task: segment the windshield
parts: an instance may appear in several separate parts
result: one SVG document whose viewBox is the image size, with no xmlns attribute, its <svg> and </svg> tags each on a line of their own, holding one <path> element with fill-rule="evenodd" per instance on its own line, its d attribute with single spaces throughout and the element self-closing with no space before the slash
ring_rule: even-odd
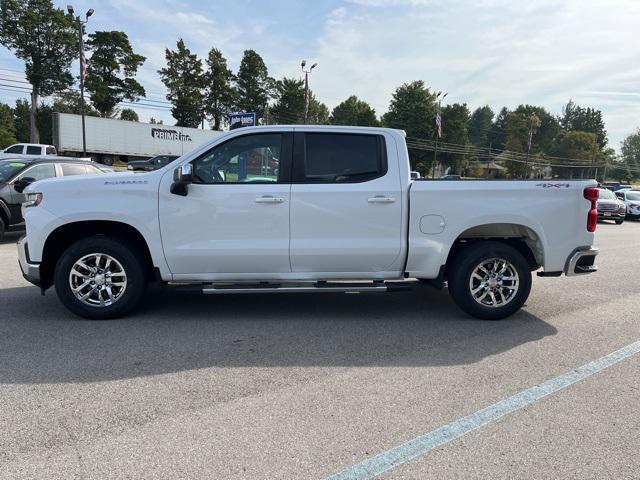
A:
<svg viewBox="0 0 640 480">
<path fill-rule="evenodd" d="M 614 200 L 617 198 L 615 194 L 612 191 L 604 189 L 600 189 L 599 192 L 599 199 Z"/>
<path fill-rule="evenodd" d="M 0 161 L 0 182 L 5 182 L 10 179 L 13 175 L 17 173 L 26 167 L 26 163 L 18 161 L 8 160 Z"/>
<path fill-rule="evenodd" d="M 627 192 L 626 195 L 626 199 L 630 201 L 640 201 L 640 192 Z"/>
</svg>

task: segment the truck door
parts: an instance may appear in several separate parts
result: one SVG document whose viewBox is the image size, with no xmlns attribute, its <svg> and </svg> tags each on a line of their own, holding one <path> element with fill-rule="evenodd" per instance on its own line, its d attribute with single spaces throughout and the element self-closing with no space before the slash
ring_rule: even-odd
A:
<svg viewBox="0 0 640 480">
<path fill-rule="evenodd" d="M 379 134 L 329 133 L 306 132 L 302 133 L 295 133 L 293 185 L 291 192 L 291 264 L 293 272 L 316 272 L 315 278 L 331 277 L 331 272 L 367 277 L 378 272 L 401 271 L 402 210 L 401 184 L 394 144 L 392 150 L 387 144 L 395 141 Z"/>
<path fill-rule="evenodd" d="M 290 272 L 289 255 L 289 219 L 291 156 L 293 141 L 292 131 L 241 134 L 213 147 L 193 161 L 194 183 L 189 184 L 187 196 L 170 194 L 171 172 L 165 175 L 161 184 L 159 208 L 160 225 L 165 256 L 172 273 L 179 278 L 242 278 L 237 274 L 256 274 L 268 277 Z"/>
</svg>

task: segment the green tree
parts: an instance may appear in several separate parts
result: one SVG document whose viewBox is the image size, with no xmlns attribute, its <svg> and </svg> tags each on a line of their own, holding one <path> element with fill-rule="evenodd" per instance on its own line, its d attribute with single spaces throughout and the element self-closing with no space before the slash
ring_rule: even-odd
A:
<svg viewBox="0 0 640 480">
<path fill-rule="evenodd" d="M 329 119 L 330 113 L 328 107 L 324 103 L 320 102 L 316 99 L 314 94 L 310 91 L 309 107 L 308 112 L 308 116 L 307 123 L 310 124 L 321 125 L 325 125 L 329 123 Z"/>
<path fill-rule="evenodd" d="M 60 9 L 54 7 L 51 0 L 1 0 L 0 5 L 0 43 L 14 52 L 17 57 L 24 61 L 26 78 L 32 86 L 30 116 L 30 140 L 36 144 L 41 140 L 37 126 L 37 109 L 40 96 L 47 96 L 65 89 L 72 85 L 73 77 L 69 71 L 72 61 L 78 55 L 78 42 L 73 20 Z"/>
<path fill-rule="evenodd" d="M 0 148 L 5 148 L 10 145 L 17 142 L 15 134 L 15 128 L 13 112 L 10 106 L 0 102 Z"/>
<path fill-rule="evenodd" d="M 30 104 L 28 100 L 24 99 L 17 99 L 13 111 L 15 130 L 15 134 L 18 142 L 29 142 L 30 136 Z"/>
<path fill-rule="evenodd" d="M 257 118 L 262 118 L 269 99 L 271 97 L 274 86 L 274 80 L 268 76 L 268 70 L 261 56 L 253 50 L 245 50 L 239 68 L 235 81 L 238 94 L 236 102 L 236 107 L 239 111 L 256 113 Z"/>
<path fill-rule="evenodd" d="M 37 124 L 40 134 L 40 139 L 41 143 L 46 144 L 53 144 L 53 111 L 52 106 L 41 102 L 38 109 Z"/>
<path fill-rule="evenodd" d="M 581 131 L 567 131 L 561 133 L 557 140 L 556 147 L 553 155 L 570 159 L 583 159 L 585 164 L 593 160 L 598 161 L 602 160 L 599 147 L 596 144 L 593 133 Z M 573 168 L 569 167 L 570 161 L 566 161 L 567 167 L 554 167 L 554 174 L 565 178 L 569 178 L 589 176 L 595 176 L 595 171 L 589 168 Z"/>
<path fill-rule="evenodd" d="M 539 120 L 539 126 L 536 128 L 532 137 L 532 146 L 531 151 L 536 154 L 541 152 L 548 153 L 553 149 L 557 138 L 561 130 L 561 128 L 557 118 L 546 110 L 545 108 L 531 105 L 520 105 L 514 112 L 523 115 L 528 118 L 535 117 Z"/>
<path fill-rule="evenodd" d="M 51 105 L 52 112 L 73 114 L 80 115 L 82 110 L 81 100 L 81 96 L 79 92 L 73 90 L 70 90 L 56 94 L 53 98 L 53 101 Z M 100 116 L 99 112 L 90 105 L 86 103 L 84 105 L 84 113 L 88 116 Z"/>
<path fill-rule="evenodd" d="M 329 118 L 329 122 L 334 125 L 372 126 L 378 126 L 379 122 L 376 116 L 375 111 L 367 102 L 360 100 L 353 94 L 333 109 Z"/>
<path fill-rule="evenodd" d="M 118 31 L 97 31 L 89 35 L 86 47 L 92 54 L 88 66 L 88 73 L 85 85 L 90 94 L 90 101 L 102 117 L 111 117 L 115 112 L 116 106 L 124 100 L 133 101 L 145 96 L 145 90 L 134 78 L 138 69 L 147 58 L 134 52 L 125 32 Z"/>
<path fill-rule="evenodd" d="M 204 82 L 205 88 L 204 92 L 205 110 L 208 115 L 210 115 L 213 121 L 213 130 L 220 130 L 223 120 L 232 110 L 236 96 L 236 91 L 232 84 L 234 77 L 232 71 L 228 68 L 226 59 L 219 50 L 212 48 L 209 53 L 206 60 L 207 70 L 204 75 Z"/>
<path fill-rule="evenodd" d="M 304 122 L 304 81 L 297 79 L 284 77 L 282 80 L 277 81 L 275 85 L 275 103 L 269 110 L 270 122 L 278 124 L 300 124 Z"/>
<path fill-rule="evenodd" d="M 625 138 L 621 145 L 622 163 L 621 167 L 627 172 L 627 179 L 640 178 L 640 128 Z"/>
<path fill-rule="evenodd" d="M 180 39 L 177 43 L 177 50 L 173 51 L 168 49 L 164 50 L 167 63 L 166 67 L 158 71 L 164 84 L 168 91 L 166 98 L 172 103 L 172 114 L 176 121 L 176 126 L 198 127 L 203 118 L 204 113 L 202 105 L 204 100 L 203 92 L 204 82 L 202 61 L 185 46 L 184 40 Z"/>
<path fill-rule="evenodd" d="M 567 131 L 582 131 L 596 134 L 596 141 L 602 151 L 605 148 L 608 142 L 607 134 L 603 118 L 601 111 L 589 107 L 585 108 L 575 104 L 571 99 L 563 108 L 563 112 L 560 121 L 562 128 Z"/>
<path fill-rule="evenodd" d="M 407 136 L 427 140 L 433 139 L 435 132 L 435 116 L 436 112 L 435 95 L 425 85 L 423 81 L 419 80 L 411 83 L 406 83 L 396 89 L 392 96 L 388 112 L 383 115 L 382 123 L 387 127 L 406 130 Z M 423 175 L 430 174 L 431 167 L 433 160 L 433 152 L 415 149 L 409 150 L 412 169 L 418 171 Z"/>
<path fill-rule="evenodd" d="M 529 117 L 524 113 L 509 112 L 506 117 L 506 127 L 505 125 L 506 138 L 505 149 L 510 152 L 521 153 L 526 153 L 528 148 L 528 141 L 530 128 L 537 129 L 540 125 L 540 120 L 534 115 Z M 507 160 L 507 170 L 510 175 L 517 178 L 524 177 L 530 173 L 531 169 L 528 165 L 524 163 L 525 159 L 521 157 Z"/>
<path fill-rule="evenodd" d="M 132 109 L 128 108 L 125 108 L 120 111 L 120 119 L 123 120 L 135 122 L 139 122 L 139 117 L 137 113 Z"/>
<path fill-rule="evenodd" d="M 442 125 L 442 142 L 451 143 L 465 146 L 469 143 L 468 126 L 470 115 L 467 105 L 456 103 L 442 107 L 441 117 Z M 439 155 L 438 159 L 442 164 L 451 168 L 451 173 L 462 174 L 468 160 L 467 156 L 463 154 L 443 152 Z"/>
<path fill-rule="evenodd" d="M 469 119 L 468 126 L 468 130 L 469 140 L 475 145 L 481 147 L 488 147 L 490 143 L 490 133 L 492 129 L 494 113 L 492 109 L 487 105 L 474 110 Z"/>
<path fill-rule="evenodd" d="M 503 107 L 498 114 L 495 119 L 491 128 L 488 140 L 493 149 L 500 150 L 504 150 L 506 142 L 507 136 L 506 130 L 507 118 L 509 111 L 506 107 Z"/>
</svg>

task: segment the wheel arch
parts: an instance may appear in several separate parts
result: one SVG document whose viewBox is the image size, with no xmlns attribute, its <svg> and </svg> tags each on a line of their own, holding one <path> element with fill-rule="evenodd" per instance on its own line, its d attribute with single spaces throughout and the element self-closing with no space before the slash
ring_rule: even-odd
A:
<svg viewBox="0 0 640 480">
<path fill-rule="evenodd" d="M 476 242 L 489 240 L 501 242 L 510 245 L 518 250 L 522 254 L 529 264 L 531 271 L 538 270 L 544 263 L 544 245 L 541 237 L 530 227 L 525 225 L 513 223 L 487 223 L 469 228 L 460 233 L 453 243 L 448 254 L 445 268 L 449 266 L 453 258 L 463 249 L 468 245 Z"/>
<path fill-rule="evenodd" d="M 142 257 L 146 272 L 150 278 L 157 277 L 156 270 L 149 247 L 146 240 L 139 230 L 127 223 L 107 220 L 88 220 L 68 223 L 58 227 L 50 233 L 46 240 L 43 248 L 42 259 L 40 266 L 41 288 L 46 289 L 53 285 L 54 272 L 57 261 L 61 254 L 71 245 L 79 240 L 96 235 L 102 235 L 116 237 L 133 244 Z"/>
</svg>

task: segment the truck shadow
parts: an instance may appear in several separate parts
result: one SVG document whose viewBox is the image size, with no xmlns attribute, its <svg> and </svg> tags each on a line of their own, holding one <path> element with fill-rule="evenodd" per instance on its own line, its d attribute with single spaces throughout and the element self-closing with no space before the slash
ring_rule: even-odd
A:
<svg viewBox="0 0 640 480">
<path fill-rule="evenodd" d="M 436 366 L 470 364 L 558 332 L 554 327 L 523 310 L 505 321 L 488 322 L 469 319 L 454 306 L 446 293 L 425 287 L 407 293 L 346 295 L 342 294 L 302 294 L 218 296 L 214 297 L 184 295 L 160 290 L 149 293 L 144 305 L 139 312 L 125 319 L 113 321 L 86 321 L 74 317 L 63 308 L 52 290 L 43 299 L 33 286 L 0 290 L 0 304 L 4 313 L 0 318 L 0 383 L 8 384 L 98 382 L 215 367 L 251 367 Z"/>
</svg>

